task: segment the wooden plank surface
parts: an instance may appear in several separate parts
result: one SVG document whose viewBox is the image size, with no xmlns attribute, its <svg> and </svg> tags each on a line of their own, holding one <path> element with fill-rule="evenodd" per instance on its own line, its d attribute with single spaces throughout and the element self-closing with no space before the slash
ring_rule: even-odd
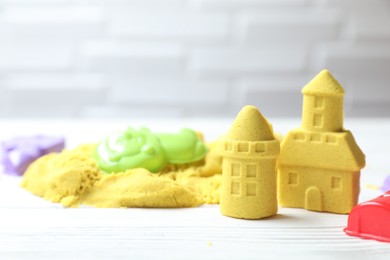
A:
<svg viewBox="0 0 390 260">
<path fill-rule="evenodd" d="M 310 212 L 302 209 L 280 208 L 277 217 L 256 221 L 240 220 L 222 216 L 217 205 L 207 205 L 195 208 L 181 209 L 97 209 L 89 207 L 66 209 L 57 204 L 53 204 L 32 195 L 19 187 L 20 178 L 0 175 L 0 259 L 188 259 L 263 259 L 287 257 L 293 259 L 390 259 L 390 244 L 351 237 L 344 234 L 343 229 L 347 223 L 347 215 Z M 390 132 L 390 120 L 354 120 L 346 127 L 352 130 L 357 141 L 367 156 L 367 166 L 362 173 L 362 189 L 360 200 L 363 201 L 379 195 L 380 191 L 367 188 L 367 184 L 380 185 L 386 175 L 390 173 L 388 162 L 390 142 L 386 135 Z M 91 142 L 105 133 L 114 131 L 127 124 L 122 122 L 106 122 L 44 121 L 2 121 L 0 125 L 2 139 L 25 131 L 27 127 L 34 132 L 40 132 L 66 134 L 70 148 L 82 142 Z M 203 130 L 207 138 L 212 139 L 225 132 L 230 120 L 195 121 L 173 122 L 167 129 L 187 125 L 191 126 L 196 125 Z M 299 120 L 277 120 L 274 124 L 275 130 L 283 133 L 299 124 Z M 159 127 L 160 121 L 138 122 L 132 124 Z"/>
</svg>

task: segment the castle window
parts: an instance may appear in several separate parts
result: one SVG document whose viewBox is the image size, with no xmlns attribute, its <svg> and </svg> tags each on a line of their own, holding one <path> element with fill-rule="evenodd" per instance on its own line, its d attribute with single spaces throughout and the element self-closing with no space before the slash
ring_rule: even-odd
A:
<svg viewBox="0 0 390 260">
<path fill-rule="evenodd" d="M 238 151 L 241 152 L 248 152 L 249 150 L 249 146 L 248 142 L 242 142 L 238 143 Z"/>
<path fill-rule="evenodd" d="M 310 137 L 310 141 L 315 142 L 321 142 L 321 135 L 319 134 L 312 134 Z"/>
<path fill-rule="evenodd" d="M 232 182 L 231 185 L 231 194 L 234 195 L 240 195 L 240 183 L 238 182 Z"/>
<path fill-rule="evenodd" d="M 255 183 L 248 183 L 247 186 L 247 196 L 256 196 L 257 194 L 257 184 Z"/>
<path fill-rule="evenodd" d="M 303 141 L 305 140 L 305 135 L 302 133 L 295 133 L 293 136 L 294 140 Z"/>
<path fill-rule="evenodd" d="M 337 144 L 337 138 L 336 136 L 328 135 L 326 138 L 326 142 L 330 144 Z"/>
<path fill-rule="evenodd" d="M 313 122 L 313 126 L 316 127 L 322 127 L 323 123 L 323 118 L 322 114 L 314 114 Z"/>
<path fill-rule="evenodd" d="M 234 163 L 231 166 L 231 174 L 232 176 L 236 176 L 236 177 L 240 176 L 240 164 Z"/>
<path fill-rule="evenodd" d="M 256 143 L 255 146 L 255 152 L 263 152 L 265 151 L 265 147 L 264 143 Z"/>
<path fill-rule="evenodd" d="M 257 165 L 255 164 L 248 164 L 247 167 L 247 177 L 256 177 L 257 175 Z"/>
<path fill-rule="evenodd" d="M 341 178 L 336 176 L 333 176 L 331 179 L 331 188 L 334 189 L 340 189 L 341 187 Z"/>
<path fill-rule="evenodd" d="M 314 107 L 318 109 L 323 108 L 324 106 L 324 98 L 322 97 L 315 97 L 314 103 Z"/>
<path fill-rule="evenodd" d="M 225 150 L 228 151 L 233 151 L 233 146 L 232 142 L 226 142 L 225 145 Z"/>
<path fill-rule="evenodd" d="M 290 185 L 294 185 L 298 184 L 298 174 L 294 172 L 290 172 L 288 175 L 288 184 Z"/>
</svg>

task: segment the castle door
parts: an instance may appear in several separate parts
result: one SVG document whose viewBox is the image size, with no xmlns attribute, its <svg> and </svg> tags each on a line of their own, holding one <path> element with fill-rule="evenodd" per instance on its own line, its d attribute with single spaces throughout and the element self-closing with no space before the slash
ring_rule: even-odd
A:
<svg viewBox="0 0 390 260">
<path fill-rule="evenodd" d="M 305 207 L 307 210 L 318 211 L 322 211 L 322 196 L 320 191 L 318 187 L 312 186 L 308 188 L 307 188 L 305 192 Z"/>
</svg>

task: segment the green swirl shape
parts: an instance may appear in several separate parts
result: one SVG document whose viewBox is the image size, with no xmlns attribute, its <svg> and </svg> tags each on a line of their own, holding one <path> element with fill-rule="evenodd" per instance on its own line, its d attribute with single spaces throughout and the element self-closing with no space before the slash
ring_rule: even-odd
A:
<svg viewBox="0 0 390 260">
<path fill-rule="evenodd" d="M 99 168 L 108 173 L 122 172 L 129 169 L 138 168 L 145 168 L 152 172 L 157 172 L 168 164 L 183 164 L 197 161 L 204 158 L 208 150 L 206 145 L 197 135 L 193 130 L 187 128 L 180 130 L 177 134 L 163 133 L 152 133 L 148 128 L 142 128 L 138 130 L 131 128 L 127 128 L 124 132 L 113 134 L 98 144 L 94 156 L 97 161 Z"/>
</svg>

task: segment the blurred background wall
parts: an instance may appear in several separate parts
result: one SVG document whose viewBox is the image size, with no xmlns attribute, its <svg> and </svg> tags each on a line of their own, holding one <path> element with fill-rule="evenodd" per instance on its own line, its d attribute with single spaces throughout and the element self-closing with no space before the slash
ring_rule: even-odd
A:
<svg viewBox="0 0 390 260">
<path fill-rule="evenodd" d="M 301 116 L 301 88 L 323 68 L 328 68 L 346 89 L 346 116 L 390 116 L 390 1 L 384 0 L 160 0 L 0 0 L 0 117 L 199 117 L 232 116 L 245 104 L 256 104 L 266 116 Z"/>
</svg>

